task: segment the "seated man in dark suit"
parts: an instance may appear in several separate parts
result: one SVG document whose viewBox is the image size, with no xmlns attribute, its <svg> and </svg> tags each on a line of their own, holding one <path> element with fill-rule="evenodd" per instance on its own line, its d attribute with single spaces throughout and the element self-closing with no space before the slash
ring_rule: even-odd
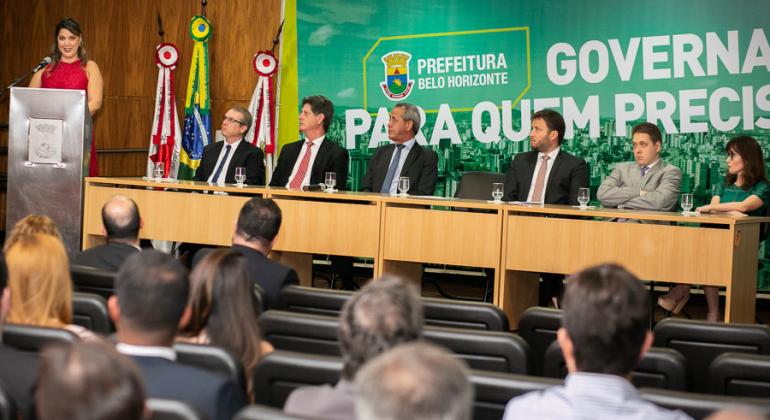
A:
<svg viewBox="0 0 770 420">
<path fill-rule="evenodd" d="M 436 152 L 418 145 L 414 137 L 419 131 L 421 122 L 419 112 L 416 106 L 406 103 L 398 103 L 391 112 L 388 127 L 388 136 L 394 143 L 378 148 L 374 155 L 370 160 L 362 185 L 361 191 L 372 192 L 378 192 L 392 195 L 397 193 L 397 186 L 400 177 L 408 177 L 410 181 L 407 193 L 413 195 L 433 195 L 437 178 L 437 166 L 438 158 Z"/>
<path fill-rule="evenodd" d="M 14 404 L 21 418 L 28 419 L 34 418 L 34 391 L 38 369 L 39 360 L 35 353 L 26 352 L 4 345 L 0 342 L 0 387 L 9 397 Z M 10 309 L 10 291 L 7 287 L 7 269 L 4 255 L 0 252 L 0 337 L 2 333 L 2 327 Z"/>
<path fill-rule="evenodd" d="M 511 162 L 506 176 L 505 187 L 506 191 L 505 200 L 551 204 L 578 205 L 577 197 L 579 188 L 589 187 L 589 179 L 588 166 L 584 160 L 561 150 L 566 126 L 564 119 L 558 112 L 549 109 L 545 109 L 532 114 L 531 123 L 530 143 L 533 150 L 517 154 Z M 556 305 L 560 292 L 563 275 L 543 273 L 540 293 L 539 304 L 544 307 L 552 300 Z"/>
<path fill-rule="evenodd" d="M 212 419 L 230 419 L 246 404 L 245 396 L 236 381 L 218 374 L 176 362 L 176 353 L 172 347 L 178 326 L 185 323 L 191 314 L 186 308 L 189 286 L 186 268 L 170 256 L 151 250 L 130 256 L 119 271 L 115 283 L 115 294 L 108 301 L 109 313 L 116 326 L 118 343 L 116 347 L 119 352 L 131 356 L 140 368 L 148 397 L 174 399 L 189 403 Z"/>
<path fill-rule="evenodd" d="M 310 96 L 302 99 L 302 107 L 299 117 L 300 130 L 304 134 L 304 139 L 283 146 L 269 185 L 297 189 L 307 185 L 317 185 L 325 182 L 325 172 L 336 172 L 336 189 L 345 190 L 347 182 L 349 157 L 348 152 L 342 147 L 330 140 L 325 138 L 333 117 L 334 109 L 332 102 L 324 96 Z"/>
<path fill-rule="evenodd" d="M 199 166 L 196 171 L 194 180 L 198 181 L 221 184 L 226 183 L 235 183 L 235 168 L 240 167 L 245 167 L 246 177 L 245 183 L 249 185 L 265 185 L 265 168 L 263 151 L 244 139 L 245 135 L 252 123 L 252 117 L 247 109 L 240 107 L 233 107 L 227 111 L 221 125 L 221 131 L 225 141 L 213 142 L 204 147 Z"/>
<path fill-rule="evenodd" d="M 108 243 L 85 250 L 73 259 L 73 265 L 79 265 L 93 267 L 108 271 L 117 272 L 126 258 L 141 251 L 139 244 L 139 232 L 143 224 L 138 208 L 135 202 L 129 198 L 121 195 L 115 195 L 102 208 L 103 233 Z"/>
</svg>

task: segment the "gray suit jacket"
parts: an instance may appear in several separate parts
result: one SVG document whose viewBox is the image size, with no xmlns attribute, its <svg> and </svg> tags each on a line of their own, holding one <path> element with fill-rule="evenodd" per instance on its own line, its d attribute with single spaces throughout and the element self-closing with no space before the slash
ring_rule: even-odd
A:
<svg viewBox="0 0 770 420">
<path fill-rule="evenodd" d="M 284 406 L 284 412 L 295 415 L 318 417 L 326 419 L 343 420 L 351 420 L 355 419 L 355 413 L 354 406 L 355 398 L 353 384 L 346 380 L 340 379 L 334 387 L 328 385 L 301 387 L 294 390 L 289 396 Z"/>
<path fill-rule="evenodd" d="M 644 177 L 641 177 L 640 166 L 635 162 L 628 162 L 618 163 L 610 175 L 603 181 L 598 190 L 597 197 L 604 207 L 618 207 L 641 210 L 647 210 L 670 211 L 676 208 L 680 189 L 681 173 L 679 168 L 661 160 L 647 172 Z M 645 190 L 645 195 L 640 195 L 641 190 Z"/>
</svg>

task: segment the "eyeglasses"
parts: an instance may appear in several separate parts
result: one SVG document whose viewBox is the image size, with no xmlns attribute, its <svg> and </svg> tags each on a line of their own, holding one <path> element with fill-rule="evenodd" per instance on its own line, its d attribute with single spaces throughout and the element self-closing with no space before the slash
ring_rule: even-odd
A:
<svg viewBox="0 0 770 420">
<path fill-rule="evenodd" d="M 728 160 L 734 160 L 736 156 L 739 157 L 740 157 L 740 154 L 736 152 L 728 152 L 727 157 Z"/>
<path fill-rule="evenodd" d="M 246 124 L 240 121 L 235 119 L 228 116 L 224 116 L 223 121 L 226 121 L 230 123 L 237 123 L 241 125 L 246 125 Z"/>
</svg>

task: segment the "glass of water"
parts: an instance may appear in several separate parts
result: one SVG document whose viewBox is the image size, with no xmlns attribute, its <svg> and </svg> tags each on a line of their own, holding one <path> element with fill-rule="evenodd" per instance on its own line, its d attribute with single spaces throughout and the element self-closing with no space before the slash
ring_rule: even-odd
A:
<svg viewBox="0 0 770 420">
<path fill-rule="evenodd" d="M 579 188 L 578 193 L 577 199 L 580 205 L 580 209 L 587 209 L 587 205 L 590 200 L 590 192 L 589 188 Z"/>
<path fill-rule="evenodd" d="M 244 182 L 246 179 L 246 168 L 244 167 L 236 167 L 235 170 L 235 179 L 238 187 L 242 187 L 245 186 Z"/>
<path fill-rule="evenodd" d="M 153 174 L 156 182 L 161 182 L 164 176 L 165 168 L 165 166 L 163 162 L 156 162 L 153 169 Z"/>
<path fill-rule="evenodd" d="M 681 199 L 681 206 L 684 211 L 683 210 L 683 215 L 688 216 L 691 214 L 691 210 L 693 206 L 693 194 L 689 193 L 683 193 Z"/>
<path fill-rule="evenodd" d="M 492 186 L 492 196 L 495 203 L 500 203 L 502 198 L 504 194 L 504 184 L 502 183 L 493 183 Z"/>
<path fill-rule="evenodd" d="M 326 172 L 325 175 L 325 183 L 324 181 L 325 187 L 326 187 L 325 192 L 330 193 L 336 192 L 337 191 L 333 188 L 336 186 L 336 173 L 334 172 Z"/>
<path fill-rule="evenodd" d="M 409 177 L 400 177 L 398 182 L 398 186 L 399 196 L 404 197 L 406 197 L 410 187 L 410 181 Z"/>
</svg>

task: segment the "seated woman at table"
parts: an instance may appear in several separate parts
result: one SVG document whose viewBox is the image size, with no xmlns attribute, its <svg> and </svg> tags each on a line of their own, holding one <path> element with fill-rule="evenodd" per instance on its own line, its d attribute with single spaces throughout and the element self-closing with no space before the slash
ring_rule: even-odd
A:
<svg viewBox="0 0 770 420">
<path fill-rule="evenodd" d="M 703 213 L 737 212 L 752 216 L 765 216 L 769 200 L 770 187 L 761 147 L 754 138 L 747 136 L 740 136 L 732 139 L 726 144 L 725 149 L 728 155 L 726 160 L 728 172 L 726 176 L 724 185 L 718 185 L 710 204 L 696 208 L 696 212 Z M 689 298 L 689 285 L 680 284 L 673 287 L 668 294 L 658 299 L 658 305 L 673 313 L 679 313 Z M 719 301 L 718 288 L 714 286 L 703 286 L 708 309 L 707 320 L 715 322 L 719 319 Z"/>
<path fill-rule="evenodd" d="M 188 303 L 191 313 L 190 321 L 180 329 L 177 341 L 199 344 L 208 344 L 221 347 L 240 359 L 243 365 L 246 376 L 249 399 L 253 401 L 252 380 L 252 371 L 263 355 L 273 351 L 272 344 L 263 340 L 257 321 L 257 306 L 246 260 L 241 254 L 225 249 L 218 249 L 207 254 L 195 267 L 190 276 L 190 292 Z"/>
</svg>

